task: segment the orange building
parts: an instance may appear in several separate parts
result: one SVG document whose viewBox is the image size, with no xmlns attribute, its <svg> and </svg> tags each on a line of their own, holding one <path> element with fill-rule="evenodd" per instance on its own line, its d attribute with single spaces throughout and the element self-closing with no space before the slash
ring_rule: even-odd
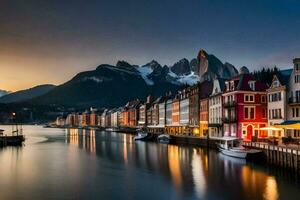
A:
<svg viewBox="0 0 300 200">
<path fill-rule="evenodd" d="M 180 116 L 179 109 L 179 99 L 175 97 L 174 101 L 173 99 L 172 108 L 172 125 L 175 126 L 179 126 L 179 114 Z"/>
<path fill-rule="evenodd" d="M 122 112 L 122 126 L 133 127 L 134 127 L 138 126 L 139 114 L 139 107 L 141 103 L 139 100 L 133 100 L 135 101 L 131 101 L 126 104 Z"/>
<path fill-rule="evenodd" d="M 200 110 L 199 115 L 199 135 L 200 137 L 204 137 L 208 136 L 208 132 L 209 112 L 209 98 L 207 98 L 211 95 L 213 87 L 213 83 L 209 81 L 204 81 L 206 82 L 202 82 L 199 86 L 199 93 L 200 95 L 199 100 L 200 98 L 199 106 Z"/>
<path fill-rule="evenodd" d="M 124 127 L 129 126 L 129 111 L 126 107 L 122 112 L 122 126 L 126 126 Z"/>
<path fill-rule="evenodd" d="M 94 112 L 93 111 L 90 115 L 90 126 L 94 126 L 98 125 L 98 117 L 96 113 Z"/>
</svg>

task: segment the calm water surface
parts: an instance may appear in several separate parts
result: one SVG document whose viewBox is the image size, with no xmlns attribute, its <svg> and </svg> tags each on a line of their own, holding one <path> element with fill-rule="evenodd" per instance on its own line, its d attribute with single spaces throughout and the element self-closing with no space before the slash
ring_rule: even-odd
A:
<svg viewBox="0 0 300 200">
<path fill-rule="evenodd" d="M 16 200 L 23 199 L 109 199 L 117 200 L 122 199 L 210 199 L 290 199 L 299 199 L 300 189 L 299 177 L 292 173 L 269 169 L 251 164 L 244 161 L 223 156 L 215 151 L 198 148 L 140 142 L 132 142 L 132 135 L 125 134 L 79 130 L 44 129 L 38 126 L 24 126 L 24 132 L 27 138 L 25 145 L 19 148 L 11 147 L 0 149 L 0 199 Z M 10 130 L 7 125 L 0 128 Z"/>
</svg>

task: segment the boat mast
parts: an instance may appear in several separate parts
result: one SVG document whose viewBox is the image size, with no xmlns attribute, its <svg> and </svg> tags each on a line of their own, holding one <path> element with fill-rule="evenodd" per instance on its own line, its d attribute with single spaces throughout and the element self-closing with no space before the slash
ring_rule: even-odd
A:
<svg viewBox="0 0 300 200">
<path fill-rule="evenodd" d="M 12 132 L 14 136 L 14 133 L 17 133 L 17 137 L 19 135 L 18 132 L 18 126 L 16 120 L 16 113 L 14 112 L 13 111 L 12 116 L 13 123 L 12 128 L 13 132 Z M 15 124 L 16 130 L 14 130 L 14 122 Z"/>
</svg>

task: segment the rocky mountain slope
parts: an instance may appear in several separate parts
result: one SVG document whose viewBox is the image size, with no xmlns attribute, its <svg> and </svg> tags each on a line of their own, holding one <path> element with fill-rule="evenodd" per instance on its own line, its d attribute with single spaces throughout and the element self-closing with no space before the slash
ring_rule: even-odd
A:
<svg viewBox="0 0 300 200">
<path fill-rule="evenodd" d="M 157 96 L 162 95 L 169 91 L 175 91 L 187 84 L 192 85 L 200 81 L 211 80 L 216 77 L 227 78 L 237 75 L 238 72 L 234 66 L 228 63 L 223 64 L 216 56 L 207 54 L 204 50 L 200 50 L 197 58 L 190 61 L 185 58 L 180 60 L 171 66 L 163 66 L 154 60 L 144 65 L 140 66 L 130 64 L 125 61 L 119 61 L 115 66 L 106 64 L 99 65 L 96 70 L 79 73 L 69 81 L 55 88 L 42 96 L 35 98 L 32 102 L 40 104 L 54 104 L 72 106 L 96 106 L 101 107 L 114 106 L 118 106 L 123 104 L 130 100 L 137 98 L 144 98 L 149 94 Z"/>
</svg>

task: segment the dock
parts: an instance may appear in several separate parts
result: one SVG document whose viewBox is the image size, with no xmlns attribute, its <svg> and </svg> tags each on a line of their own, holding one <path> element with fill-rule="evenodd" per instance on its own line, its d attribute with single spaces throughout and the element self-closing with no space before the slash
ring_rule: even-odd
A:
<svg viewBox="0 0 300 200">
<path fill-rule="evenodd" d="M 300 172 L 300 149 L 298 148 L 294 148 L 286 146 L 280 146 L 263 143 L 243 141 L 243 145 L 246 147 L 251 148 L 262 150 L 266 159 L 267 163 L 272 166 L 276 166 Z"/>
</svg>

